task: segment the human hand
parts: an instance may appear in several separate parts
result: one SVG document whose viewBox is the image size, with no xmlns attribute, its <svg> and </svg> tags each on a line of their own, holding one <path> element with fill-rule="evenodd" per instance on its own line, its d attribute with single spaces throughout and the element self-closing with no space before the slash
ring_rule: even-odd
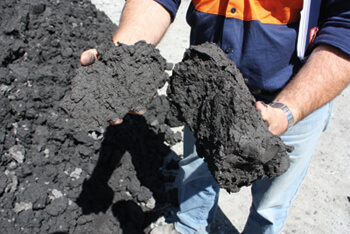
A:
<svg viewBox="0 0 350 234">
<path fill-rule="evenodd" d="M 99 54 L 96 49 L 90 49 L 85 51 L 81 54 L 80 61 L 83 66 L 87 66 L 92 64 L 96 62 L 98 58 Z M 137 115 L 141 115 L 145 114 L 146 110 L 145 108 L 139 107 L 134 110 L 130 110 L 128 113 Z M 122 123 L 124 121 L 121 119 L 116 119 L 112 120 L 108 120 L 109 124 L 113 125 L 117 125 Z"/>
<path fill-rule="evenodd" d="M 87 66 L 92 64 L 97 61 L 97 59 L 99 55 L 96 49 L 90 49 L 85 51 L 81 54 L 80 61 L 83 66 Z"/>
<path fill-rule="evenodd" d="M 276 135 L 282 135 L 288 128 L 288 121 L 287 117 L 285 113 L 282 109 L 278 108 L 275 108 L 264 103 L 260 101 L 258 101 L 256 105 L 257 108 L 260 112 L 264 121 L 267 123 L 269 131 Z"/>
<path fill-rule="evenodd" d="M 128 112 L 129 114 L 140 115 L 144 115 L 146 113 L 146 109 L 142 109 L 138 108 L 139 109 L 141 110 L 132 110 Z M 116 120 L 111 120 L 107 121 L 109 122 L 109 124 L 113 125 L 117 125 L 122 123 L 124 121 L 121 119 L 114 119 Z"/>
</svg>

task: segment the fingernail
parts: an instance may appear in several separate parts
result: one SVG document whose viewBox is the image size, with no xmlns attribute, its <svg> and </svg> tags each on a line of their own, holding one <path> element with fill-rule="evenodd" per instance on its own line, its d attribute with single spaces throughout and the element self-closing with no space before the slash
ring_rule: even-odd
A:
<svg viewBox="0 0 350 234">
<path fill-rule="evenodd" d="M 88 65 L 90 65 L 96 62 L 97 58 L 97 56 L 95 54 L 91 53 L 90 55 L 89 53 L 88 61 Z"/>
<path fill-rule="evenodd" d="M 268 105 L 262 101 L 260 101 L 267 109 Z"/>
</svg>

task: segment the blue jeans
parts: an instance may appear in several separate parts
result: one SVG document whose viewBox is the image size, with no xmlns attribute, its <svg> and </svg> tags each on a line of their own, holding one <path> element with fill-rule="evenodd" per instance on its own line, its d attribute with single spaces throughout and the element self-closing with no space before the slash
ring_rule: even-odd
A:
<svg viewBox="0 0 350 234">
<path fill-rule="evenodd" d="M 243 233 L 249 234 L 270 233 L 279 233 L 283 227 L 285 221 L 291 204 L 295 197 L 306 174 L 307 170 L 321 133 L 325 130 L 331 115 L 332 103 L 329 103 L 312 113 L 294 126 L 280 137 L 286 144 L 294 146 L 294 151 L 289 154 L 291 163 L 290 167 L 285 173 L 278 177 L 272 179 L 266 178 L 256 181 L 252 186 L 251 190 L 253 199 L 248 219 L 245 227 Z M 206 164 L 203 159 L 198 157 L 195 146 L 195 139 L 192 132 L 185 125 L 184 134 L 184 159 L 180 161 L 180 170 L 179 199 L 180 209 L 177 215 L 179 220 L 175 224 L 176 229 L 183 234 L 192 233 L 208 233 L 208 226 L 213 222 L 218 201 L 219 191 L 219 187 L 214 178 L 209 171 Z"/>
</svg>

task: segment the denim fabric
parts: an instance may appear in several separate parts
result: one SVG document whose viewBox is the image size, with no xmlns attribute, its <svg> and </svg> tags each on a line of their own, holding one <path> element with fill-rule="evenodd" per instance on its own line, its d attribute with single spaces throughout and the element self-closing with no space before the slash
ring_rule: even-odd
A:
<svg viewBox="0 0 350 234">
<path fill-rule="evenodd" d="M 206 163 L 196 154 L 195 139 L 193 134 L 187 125 L 185 125 L 184 132 L 184 152 L 184 159 L 180 161 L 180 184 L 178 190 L 180 209 L 177 214 L 179 222 L 175 223 L 175 226 L 178 231 L 183 234 L 198 233 L 208 233 L 207 230 L 208 225 L 213 222 L 217 206 L 219 193 L 220 188 L 212 175 L 209 171 Z"/>
<path fill-rule="evenodd" d="M 256 181 L 251 187 L 253 199 L 248 219 L 243 233 L 248 234 L 271 233 L 279 233 L 283 227 L 291 204 L 295 197 L 306 174 L 310 162 L 320 136 L 325 129 L 330 119 L 332 107 L 332 103 L 329 103 L 311 114 L 298 123 L 284 134 L 281 137 L 285 144 L 294 146 L 294 151 L 289 154 L 291 162 L 290 167 L 287 172 L 280 176 L 273 179 L 266 178 Z M 180 210 L 177 215 L 179 220 L 175 225 L 176 229 L 183 234 L 194 233 L 208 233 L 207 226 L 211 224 L 214 219 L 215 213 L 217 206 L 219 191 L 219 187 L 208 169 L 206 164 L 203 159 L 198 157 L 195 148 L 195 139 L 192 133 L 187 126 L 185 126 L 184 139 L 184 158 L 180 163 L 180 175 L 179 196 Z"/>
</svg>

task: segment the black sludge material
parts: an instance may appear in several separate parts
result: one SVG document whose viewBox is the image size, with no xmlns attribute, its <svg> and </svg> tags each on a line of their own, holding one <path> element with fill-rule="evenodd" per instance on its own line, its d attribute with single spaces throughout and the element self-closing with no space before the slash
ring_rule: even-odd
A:
<svg viewBox="0 0 350 234">
<path fill-rule="evenodd" d="M 151 101 L 158 88 L 162 87 L 168 79 L 167 73 L 165 73 L 166 65 L 166 61 L 154 46 L 143 41 L 139 41 L 133 45 L 118 44 L 116 47 L 113 43 L 108 43 L 101 46 L 98 50 L 100 56 L 98 61 L 92 65 L 78 69 L 77 74 L 73 79 L 72 84 L 72 91 L 66 95 L 61 104 L 61 107 L 66 110 L 69 114 L 83 123 L 84 129 L 89 130 L 98 130 L 106 125 L 108 120 L 122 119 L 130 110 L 135 110 L 146 107 Z"/>
<path fill-rule="evenodd" d="M 219 47 L 211 43 L 206 43 L 199 46 L 193 46 L 185 52 L 183 60 L 175 66 L 168 90 L 168 95 L 173 108 L 178 111 L 178 117 L 187 123 L 194 133 L 197 140 L 196 145 L 199 156 L 204 157 L 210 170 L 215 177 L 220 186 L 230 192 L 237 192 L 241 186 L 248 186 L 258 179 L 267 176 L 271 178 L 282 174 L 289 168 L 289 159 L 287 153 L 291 148 L 285 145 L 279 137 L 270 133 L 260 114 L 255 106 L 256 102 L 244 82 L 242 75 L 235 65 L 224 53 Z"/>
<path fill-rule="evenodd" d="M 147 113 L 143 116 L 126 115 L 122 124 L 108 127 L 103 132 L 89 132 L 84 129 L 86 121 L 77 120 L 68 115 L 60 106 L 63 99 L 70 90 L 72 81 L 81 66 L 79 59 L 84 50 L 109 43 L 117 26 L 102 12 L 98 11 L 88 0 L 42 0 L 38 1 L 18 0 L 0 0 L 0 233 L 36 233 L 40 234 L 57 233 L 116 233 L 148 233 L 153 226 L 149 225 L 163 215 L 171 216 L 170 209 L 177 205 L 175 188 L 170 186 L 175 179 L 177 156 L 173 155 L 168 156 L 170 152 L 169 145 L 175 144 L 179 140 L 166 124 L 169 106 L 165 96 L 158 96 L 149 106 Z M 100 63 L 106 56 L 103 50 Z"/>
</svg>

